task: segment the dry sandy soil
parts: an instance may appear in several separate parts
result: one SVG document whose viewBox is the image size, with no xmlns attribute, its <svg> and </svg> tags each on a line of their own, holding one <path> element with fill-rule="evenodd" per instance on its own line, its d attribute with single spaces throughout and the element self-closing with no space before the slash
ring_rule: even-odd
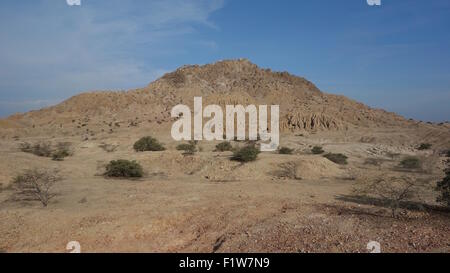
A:
<svg viewBox="0 0 450 273">
<path fill-rule="evenodd" d="M 184 156 L 173 148 L 177 144 L 166 138 L 167 151 L 137 153 L 131 148 L 135 138 L 127 135 L 84 141 L 71 139 L 75 154 L 61 162 L 21 152 L 17 147 L 20 141 L 2 141 L 0 151 L 3 188 L 7 186 L 13 175 L 23 169 L 34 167 L 59 169 L 64 178 L 55 188 L 57 195 L 45 209 L 39 202 L 16 202 L 11 200 L 13 192 L 5 189 L 0 194 L 0 250 L 8 252 L 65 252 L 66 243 L 74 240 L 79 241 L 84 252 L 126 252 L 130 251 L 161 252 L 210 252 L 215 251 L 238 252 L 365 252 L 368 241 L 378 241 L 385 252 L 429 252 L 450 250 L 450 219 L 448 213 L 429 209 L 400 209 L 399 219 L 392 218 L 389 210 L 373 201 L 353 195 L 353 189 L 374 177 L 387 173 L 424 179 L 419 203 L 434 205 L 436 194 L 432 189 L 440 177 L 446 159 L 430 151 L 422 152 L 376 144 L 331 141 L 319 133 L 311 136 L 282 135 L 284 145 L 296 148 L 295 155 L 262 153 L 257 161 L 243 165 L 229 160 L 230 152 L 214 152 L 214 143 L 201 143 L 202 151 L 192 156 Z M 105 164 L 110 160 L 119 158 L 134 159 L 143 165 L 147 173 L 145 178 L 137 180 L 106 179 L 101 176 Z M 394 151 L 401 154 L 416 154 L 425 159 L 425 171 L 411 172 L 395 170 L 401 155 L 393 159 L 385 154 Z M 341 152 L 349 156 L 349 165 L 340 166 L 318 155 L 309 154 L 310 146 L 321 144 L 326 151 Z M 294 161 L 298 167 L 295 178 L 283 177 L 281 165 Z M 118 145 L 115 152 L 107 152 L 99 146 L 105 142 Z M 366 158 L 378 158 L 382 163 L 378 166 L 364 164 Z"/>
<path fill-rule="evenodd" d="M 244 60 L 205 66 L 183 68 L 165 76 L 145 89 L 121 93 L 94 93 L 81 95 L 49 109 L 13 116 L 0 122 L 0 252 L 67 252 L 66 245 L 69 241 L 79 241 L 83 252 L 367 252 L 367 242 L 378 241 L 382 252 L 450 252 L 450 214 L 435 202 L 437 193 L 434 189 L 450 162 L 441 152 L 450 147 L 450 127 L 448 123 L 438 125 L 405 120 L 394 114 L 372 109 L 347 99 L 322 93 L 304 79 L 260 69 Z M 286 116 L 282 120 L 281 145 L 295 149 L 293 154 L 262 153 L 255 162 L 241 164 L 230 160 L 231 152 L 214 152 L 215 142 L 200 142 L 201 151 L 191 156 L 185 156 L 175 149 L 177 143 L 170 138 L 171 119 L 167 114 L 172 104 L 191 99 L 197 89 L 205 93 L 205 97 L 222 103 L 246 101 L 258 103 L 268 98 L 275 103 L 277 96 L 286 100 L 279 103 Z M 63 180 L 54 185 L 55 196 L 46 208 L 38 202 L 16 202 L 10 186 L 13 178 L 22 171 L 33 167 L 59 170 Z M 402 204 L 397 218 L 392 218 L 390 210 L 379 196 L 360 196 L 353 191 L 376 178 L 387 176 L 406 177 L 418 183 L 418 195 Z M 35 143 L 41 141 L 70 142 L 73 155 L 61 162 L 23 152 L 18 148 L 21 142 Z M 102 176 L 106 164 L 113 159 L 137 160 L 144 168 L 146 175 L 139 180 L 107 179 Z M 155 137 L 166 145 L 167 151 L 138 153 L 133 150 L 134 142 L 147 134 Z M 326 152 L 342 153 L 348 156 L 348 165 L 338 165 L 319 155 L 310 152 L 314 145 L 321 145 Z M 419 156 L 423 164 L 419 170 L 398 169 L 399 162 L 407 155 Z M 269 93 L 260 96 L 250 91 L 259 88 L 275 89 L 277 93 L 296 92 L 305 99 L 300 103 L 291 98 Z M 433 144 L 432 149 L 421 151 L 415 149 L 422 141 Z M 205 90 L 214 89 L 222 90 L 219 95 Z M 233 142 L 233 146 L 244 146 L 244 142 Z M 115 149 L 106 152 L 105 145 Z M 239 88 L 251 90 L 244 94 Z"/>
</svg>

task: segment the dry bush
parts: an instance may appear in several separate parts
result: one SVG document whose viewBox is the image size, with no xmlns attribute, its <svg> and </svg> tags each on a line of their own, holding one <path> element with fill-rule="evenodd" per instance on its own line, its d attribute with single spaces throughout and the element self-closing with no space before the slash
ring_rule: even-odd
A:
<svg viewBox="0 0 450 273">
<path fill-rule="evenodd" d="M 44 170 L 32 169 L 30 170 L 26 170 L 22 173 L 15 177 L 12 184 L 12 189 L 15 190 L 15 196 L 17 200 L 28 201 L 40 201 L 45 208 L 50 200 L 56 195 L 52 192 L 52 188 L 55 183 L 61 180 L 61 178 L 56 170 L 51 171 L 49 170 Z"/>
<path fill-rule="evenodd" d="M 428 143 L 422 143 L 416 148 L 419 150 L 427 150 L 431 148 L 432 146 L 432 144 Z"/>
<path fill-rule="evenodd" d="M 445 149 L 442 153 L 443 156 L 446 157 L 450 157 L 450 149 L 446 150 Z"/>
<path fill-rule="evenodd" d="M 292 154 L 294 150 L 295 149 L 293 149 L 286 147 L 280 147 L 278 151 L 280 155 L 281 154 Z"/>
<path fill-rule="evenodd" d="M 293 179 L 298 180 L 302 179 L 298 177 L 297 174 L 297 164 L 294 162 L 286 162 L 288 163 L 284 163 L 277 165 L 281 168 L 280 169 L 273 172 L 272 175 L 273 175 L 278 178 L 287 179 Z"/>
<path fill-rule="evenodd" d="M 322 147 L 320 146 L 314 146 L 311 151 L 313 154 L 320 154 L 324 153 L 324 151 Z"/>
<path fill-rule="evenodd" d="M 60 161 L 64 160 L 64 158 L 72 155 L 72 153 L 70 149 L 71 144 L 68 142 L 62 142 L 57 144 L 56 148 L 57 149 L 52 152 L 52 159 L 56 161 Z"/>
<path fill-rule="evenodd" d="M 417 181 L 412 178 L 404 176 L 401 177 L 385 176 L 376 178 L 365 185 L 354 189 L 354 193 L 358 194 L 360 196 L 375 197 L 379 198 L 382 203 L 391 209 L 392 217 L 397 218 L 397 211 L 400 206 L 402 202 L 410 201 L 410 200 L 419 196 L 420 189 Z"/>
<path fill-rule="evenodd" d="M 152 137 L 148 136 L 140 139 L 135 143 L 133 147 L 137 152 L 152 151 L 164 151 L 165 149 L 163 145 L 156 139 Z"/>
<path fill-rule="evenodd" d="M 400 163 L 400 167 L 406 169 L 417 169 L 421 168 L 422 164 L 421 160 L 419 158 L 412 156 L 407 156 L 409 157 L 405 157 Z"/>
<path fill-rule="evenodd" d="M 238 161 L 242 163 L 244 163 L 254 161 L 256 160 L 258 155 L 260 152 L 260 150 L 254 146 L 252 145 L 248 146 L 241 148 L 234 151 L 231 160 Z"/>
<path fill-rule="evenodd" d="M 324 157 L 333 162 L 337 164 L 344 165 L 348 164 L 347 163 L 347 159 L 348 157 L 340 153 L 334 154 L 336 153 L 327 153 L 329 154 L 325 154 Z"/>
<path fill-rule="evenodd" d="M 216 145 L 216 151 L 224 152 L 225 151 L 231 151 L 233 148 L 230 142 L 226 141 L 222 142 Z"/>
<path fill-rule="evenodd" d="M 103 149 L 105 151 L 109 153 L 113 152 L 117 151 L 116 150 L 119 146 L 120 145 L 116 145 L 103 143 L 98 146 Z"/>
<path fill-rule="evenodd" d="M 384 161 L 383 159 L 377 158 L 366 158 L 364 162 L 364 165 L 369 165 L 380 166 Z"/>
<path fill-rule="evenodd" d="M 32 153 L 32 144 L 31 144 L 27 142 L 24 142 L 19 144 L 19 149 L 23 152 L 28 153 Z"/>
<path fill-rule="evenodd" d="M 196 153 L 194 152 L 197 152 L 196 142 L 190 141 L 192 142 L 190 142 L 186 144 L 180 144 L 175 148 L 180 151 L 184 151 L 183 154 L 184 155 L 192 155 Z"/>
<path fill-rule="evenodd" d="M 52 151 L 50 143 L 46 142 L 31 144 L 26 142 L 20 144 L 19 147 L 22 152 L 31 153 L 38 156 L 45 157 L 51 157 L 52 153 Z"/>
<path fill-rule="evenodd" d="M 66 157 L 72 155 L 72 153 L 70 149 L 71 143 L 67 142 L 62 142 L 57 144 L 55 148 L 48 142 L 42 142 L 31 144 L 26 142 L 19 144 L 19 148 L 22 152 L 31 153 L 37 156 L 44 157 L 51 157 L 57 161 L 62 161 Z"/>
</svg>

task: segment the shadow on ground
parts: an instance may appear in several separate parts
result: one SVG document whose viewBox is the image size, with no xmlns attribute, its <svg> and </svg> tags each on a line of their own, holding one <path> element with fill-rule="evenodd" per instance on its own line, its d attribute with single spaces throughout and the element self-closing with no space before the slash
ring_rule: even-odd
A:
<svg viewBox="0 0 450 273">
<path fill-rule="evenodd" d="M 369 205 L 391 209 L 392 205 L 396 202 L 391 199 L 366 196 L 362 195 L 339 195 L 334 198 L 337 200 L 353 203 L 365 205 Z M 398 208 L 405 209 L 413 211 L 436 211 L 450 213 L 450 208 L 427 204 L 422 202 L 412 201 L 400 201 Z"/>
</svg>

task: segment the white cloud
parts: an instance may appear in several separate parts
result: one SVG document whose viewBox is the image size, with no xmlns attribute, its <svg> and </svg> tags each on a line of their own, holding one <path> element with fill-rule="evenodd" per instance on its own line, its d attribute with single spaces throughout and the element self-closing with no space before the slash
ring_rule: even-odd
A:
<svg viewBox="0 0 450 273">
<path fill-rule="evenodd" d="M 211 13 L 223 7 L 223 0 L 198 0 L 130 1 L 117 0 L 103 1 L 83 0 L 81 6 L 68 6 L 64 1 L 44 0 L 18 4 L 11 0 L 2 6 L 0 13 L 0 64 L 0 101 L 26 101 L 41 99 L 63 98 L 82 91 L 108 89 L 127 89 L 146 85 L 167 70 L 152 63 L 152 58 L 178 50 L 173 41 L 194 33 L 197 27 L 215 28 L 214 24 L 209 20 Z M 215 41 L 205 41 L 195 44 L 199 47 L 216 47 Z"/>
</svg>

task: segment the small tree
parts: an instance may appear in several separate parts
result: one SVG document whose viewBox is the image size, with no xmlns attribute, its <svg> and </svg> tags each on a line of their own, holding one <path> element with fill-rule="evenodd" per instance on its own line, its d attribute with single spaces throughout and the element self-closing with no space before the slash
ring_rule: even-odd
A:
<svg viewBox="0 0 450 273">
<path fill-rule="evenodd" d="M 260 152 L 260 150 L 254 146 L 248 146 L 235 150 L 231 159 L 236 161 L 243 162 L 249 162 L 254 161 L 256 160 L 258 155 Z"/>
<path fill-rule="evenodd" d="M 143 169 L 141 165 L 135 161 L 123 160 L 113 160 L 106 166 L 106 170 L 104 174 L 107 177 L 116 177 L 131 178 L 135 178 L 142 177 L 143 175 Z"/>
<path fill-rule="evenodd" d="M 52 188 L 55 183 L 61 180 L 56 171 L 41 170 L 35 169 L 27 170 L 22 173 L 14 178 L 12 185 L 16 192 L 16 195 L 19 199 L 33 201 L 40 201 L 45 208 L 50 200 L 56 195 L 52 192 Z"/>
<path fill-rule="evenodd" d="M 290 148 L 286 147 L 282 147 L 278 150 L 279 154 L 292 154 L 294 150 Z"/>
<path fill-rule="evenodd" d="M 233 148 L 230 142 L 226 141 L 222 142 L 216 145 L 216 151 L 224 152 L 225 151 L 231 151 Z"/>
<path fill-rule="evenodd" d="M 165 150 L 164 146 L 156 139 L 152 137 L 148 136 L 140 139 L 135 143 L 133 147 L 137 152 L 152 151 L 161 151 Z"/>
<path fill-rule="evenodd" d="M 368 184 L 358 189 L 355 189 L 355 192 L 361 195 L 374 196 L 379 197 L 383 204 L 387 205 L 391 210 L 393 219 L 397 217 L 397 211 L 400 206 L 402 202 L 407 201 L 417 196 L 419 191 L 418 187 L 415 181 L 410 178 L 405 176 L 401 177 L 389 177 L 380 177 L 375 179 Z"/>
<path fill-rule="evenodd" d="M 324 151 L 321 146 L 314 146 L 311 151 L 313 154 L 320 154 L 324 153 Z"/>
</svg>

